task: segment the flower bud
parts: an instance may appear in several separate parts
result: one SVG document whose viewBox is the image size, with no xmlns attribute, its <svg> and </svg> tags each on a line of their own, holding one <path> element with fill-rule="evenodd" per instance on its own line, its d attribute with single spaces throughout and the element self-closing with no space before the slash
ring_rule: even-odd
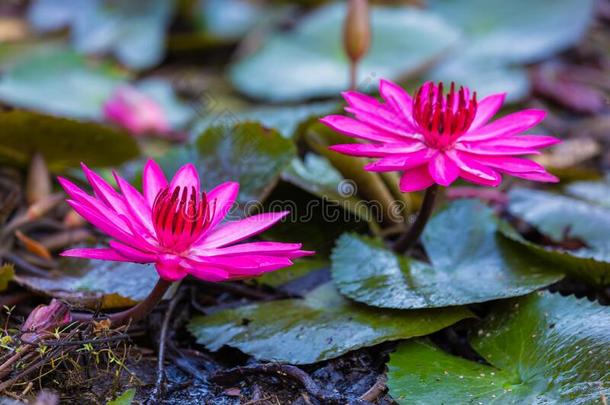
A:
<svg viewBox="0 0 610 405">
<path fill-rule="evenodd" d="M 371 36 L 368 5 L 368 0 L 349 0 L 347 14 L 344 25 L 344 47 L 349 58 L 354 63 L 361 59 L 367 52 L 370 46 Z"/>
<path fill-rule="evenodd" d="M 30 164 L 26 187 L 26 201 L 31 205 L 38 202 L 51 194 L 52 188 L 51 177 L 47 165 L 43 156 L 39 153 L 35 153 L 32 157 Z"/>
<path fill-rule="evenodd" d="M 25 333 L 22 338 L 27 341 L 33 341 L 44 332 L 48 332 L 57 327 L 69 323 L 71 320 L 71 315 L 68 306 L 59 300 L 53 299 L 49 305 L 39 305 L 32 311 L 22 326 L 21 330 Z"/>
<path fill-rule="evenodd" d="M 106 119 L 115 123 L 129 131 L 134 135 L 141 135 L 147 133 L 166 133 L 170 131 L 170 127 L 165 113 L 162 107 L 154 100 L 145 94 L 132 87 L 126 86 L 118 88 L 108 100 L 104 103 L 103 112 Z"/>
</svg>

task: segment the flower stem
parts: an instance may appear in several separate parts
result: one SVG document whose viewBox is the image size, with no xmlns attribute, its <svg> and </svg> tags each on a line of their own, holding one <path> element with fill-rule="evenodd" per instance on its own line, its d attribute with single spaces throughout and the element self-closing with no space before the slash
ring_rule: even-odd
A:
<svg viewBox="0 0 610 405">
<path fill-rule="evenodd" d="M 352 91 L 357 89 L 357 75 L 358 63 L 355 61 L 351 61 L 350 63 L 349 78 L 349 82 L 350 82 L 349 86 L 349 90 L 353 90 Z"/>
<path fill-rule="evenodd" d="M 398 253 L 405 253 L 410 250 L 417 241 L 423 231 L 425 226 L 433 211 L 434 205 L 438 191 L 438 185 L 434 184 L 427 189 L 420 209 L 417 217 L 411 228 L 396 241 L 393 246 L 393 250 Z"/>
<path fill-rule="evenodd" d="M 161 300 L 168 289 L 172 284 L 172 282 L 161 279 L 159 280 L 150 293 L 145 299 L 133 307 L 120 312 L 109 315 L 105 317 L 110 320 L 113 327 L 121 326 L 131 322 L 136 322 L 145 318 Z M 76 313 L 72 313 L 72 320 L 83 321 L 88 321 L 93 319 L 93 314 Z"/>
</svg>

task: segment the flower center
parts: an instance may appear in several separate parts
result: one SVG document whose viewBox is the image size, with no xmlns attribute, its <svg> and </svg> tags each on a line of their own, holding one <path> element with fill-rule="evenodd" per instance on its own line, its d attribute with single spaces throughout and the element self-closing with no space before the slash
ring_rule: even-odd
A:
<svg viewBox="0 0 610 405">
<path fill-rule="evenodd" d="M 166 187 L 159 192 L 155 199 L 153 206 L 153 223 L 159 244 L 173 253 L 181 253 L 190 247 L 208 228 L 212 220 L 213 210 L 208 201 L 204 191 L 199 198 L 194 187 L 175 187 L 172 192 Z"/>
<path fill-rule="evenodd" d="M 429 81 L 419 88 L 414 98 L 413 113 L 414 118 L 425 138 L 427 144 L 431 147 L 443 150 L 450 148 L 460 136 L 469 129 L 476 115 L 477 108 L 476 91 L 470 99 L 468 88 L 460 87 L 459 91 L 455 92 L 455 84 L 451 83 L 450 90 L 446 96 L 443 93 L 443 83 L 435 84 Z"/>
</svg>

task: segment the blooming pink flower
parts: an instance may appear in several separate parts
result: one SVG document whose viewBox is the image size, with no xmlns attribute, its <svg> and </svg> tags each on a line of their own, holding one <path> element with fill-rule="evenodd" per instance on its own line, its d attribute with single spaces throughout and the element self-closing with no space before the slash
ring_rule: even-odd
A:
<svg viewBox="0 0 610 405">
<path fill-rule="evenodd" d="M 557 182 L 557 178 L 545 171 L 544 167 L 533 161 L 515 156 L 522 155 L 539 154 L 538 149 L 558 143 L 558 139 L 550 136 L 521 134 L 543 120 L 545 111 L 529 109 L 510 114 L 494 121 L 489 122 L 502 105 L 506 94 L 494 94 L 477 103 L 475 92 L 471 97 L 467 87 L 456 91 L 453 83 L 448 94 L 444 96 L 442 84 L 426 83 L 418 90 L 414 98 L 397 85 L 389 81 L 380 80 L 380 92 L 384 102 L 363 94 L 351 91 L 342 93 L 348 104 L 346 111 L 353 114 L 354 118 L 337 115 L 328 116 L 320 120 L 333 129 L 352 137 L 371 142 L 334 145 L 330 149 L 348 155 L 380 159 L 364 167 L 370 171 L 404 171 L 399 188 L 405 192 L 421 190 L 435 184 L 449 186 L 459 177 L 470 182 L 487 186 L 498 186 L 502 181 L 501 173 L 534 181 Z"/>
<path fill-rule="evenodd" d="M 258 214 L 232 222 L 220 223 L 224 220 L 238 195 L 239 183 L 226 182 L 213 189 L 208 193 L 200 192 L 200 179 L 193 164 L 183 165 L 169 184 L 158 164 L 151 160 L 143 168 L 143 195 L 115 172 L 116 181 L 120 189 L 120 194 L 98 175 L 83 164 L 83 170 L 94 191 L 93 197 L 66 179 L 58 178 L 70 198 L 68 202 L 80 215 L 112 238 L 108 248 L 80 248 L 66 251 L 61 255 L 82 258 L 155 264 L 160 277 L 169 281 L 179 280 L 189 274 L 204 280 L 217 281 L 255 276 L 292 265 L 291 259 L 314 253 L 301 250 L 301 243 L 257 242 L 239 243 L 265 230 L 283 218 L 288 212 Z"/>
<path fill-rule="evenodd" d="M 170 131 L 170 127 L 165 113 L 163 109 L 156 101 L 132 87 L 128 86 L 120 86 L 103 105 L 103 112 L 106 119 L 113 122 L 126 129 L 134 135 L 139 135 L 150 132 L 153 133 L 166 133 Z"/>
</svg>

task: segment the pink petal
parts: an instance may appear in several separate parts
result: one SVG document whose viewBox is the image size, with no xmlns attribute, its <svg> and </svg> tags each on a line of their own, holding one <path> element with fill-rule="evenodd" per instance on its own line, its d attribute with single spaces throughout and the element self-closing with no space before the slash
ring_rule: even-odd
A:
<svg viewBox="0 0 610 405">
<path fill-rule="evenodd" d="M 365 165 L 365 170 L 376 172 L 383 172 L 390 171 L 407 170 L 421 165 L 428 162 L 436 153 L 436 151 L 429 149 L 426 149 L 405 155 L 385 157 L 375 162 Z"/>
<path fill-rule="evenodd" d="M 355 138 L 379 142 L 396 143 L 400 143 L 404 141 L 405 137 L 393 133 L 389 133 L 361 122 L 352 118 L 339 115 L 330 115 L 319 120 L 332 129 L 336 131 Z"/>
<path fill-rule="evenodd" d="M 506 93 L 500 93 L 486 97 L 478 103 L 476 115 L 470 127 L 471 131 L 479 128 L 487 123 L 497 112 L 501 107 L 506 97 Z"/>
<path fill-rule="evenodd" d="M 422 165 L 406 171 L 402 176 L 399 184 L 401 192 L 411 192 L 423 190 L 429 187 L 434 184 L 434 181 L 430 175 L 428 169 L 427 165 Z"/>
<path fill-rule="evenodd" d="M 519 134 L 533 127 L 543 120 L 546 113 L 541 110 L 535 110 L 525 110 L 510 114 L 478 129 L 468 132 L 459 139 L 470 142 L 475 141 L 479 141 L 506 136 Z"/>
<path fill-rule="evenodd" d="M 239 273 L 240 275 L 244 274 L 243 269 L 249 272 L 246 274 L 254 274 L 274 270 L 292 265 L 292 261 L 289 258 L 283 257 L 245 254 L 247 255 L 198 257 L 197 261 L 222 268 L 228 269 L 229 274 Z"/>
<path fill-rule="evenodd" d="M 110 247 L 116 251 L 121 255 L 129 259 L 134 262 L 141 263 L 152 263 L 156 262 L 157 256 L 153 254 L 147 253 L 124 244 L 113 240 L 109 241 Z"/>
<path fill-rule="evenodd" d="M 218 282 L 225 281 L 230 279 L 229 272 L 224 269 L 199 262 L 193 260 L 187 259 L 182 261 L 182 265 L 188 273 L 197 278 L 206 281 L 214 282 Z"/>
<path fill-rule="evenodd" d="M 176 187 L 181 187 L 189 189 L 189 197 L 190 195 L 190 191 L 194 189 L 195 194 L 199 196 L 201 190 L 200 185 L 199 175 L 194 165 L 189 163 L 181 167 L 175 175 L 172 180 L 170 184 L 170 189 L 172 190 Z"/>
<path fill-rule="evenodd" d="M 113 172 L 115 178 L 126 200 L 130 215 L 133 218 L 146 228 L 152 236 L 154 233 L 154 228 L 152 222 L 152 211 L 142 194 L 124 179 L 115 172 Z"/>
<path fill-rule="evenodd" d="M 148 204 L 151 209 L 157 196 L 162 189 L 168 187 L 168 182 L 163 172 L 157 163 L 152 160 L 148 160 L 143 169 L 143 193 Z"/>
<path fill-rule="evenodd" d="M 517 146 L 497 144 L 493 145 L 483 142 L 470 143 L 464 142 L 455 144 L 455 149 L 464 152 L 483 155 L 488 155 L 492 156 L 497 155 L 525 155 L 540 154 L 539 150 L 532 148 L 522 148 Z"/>
<path fill-rule="evenodd" d="M 396 84 L 388 80 L 381 79 L 379 85 L 380 93 L 386 101 L 395 111 L 400 112 L 408 119 L 412 114 L 413 102 L 411 96 L 402 88 Z"/>
<path fill-rule="evenodd" d="M 209 229 L 213 229 L 218 224 L 222 222 L 231 209 L 238 195 L 239 189 L 239 183 L 233 182 L 226 182 L 221 184 L 210 191 L 207 195 L 209 203 L 212 204 L 214 209 Z"/>
<path fill-rule="evenodd" d="M 160 277 L 165 280 L 174 282 L 183 279 L 188 274 L 187 270 L 184 266 L 184 259 L 178 256 L 170 254 L 165 254 L 159 256 L 155 265 L 157 271 Z"/>
<path fill-rule="evenodd" d="M 541 165 L 531 160 L 511 157 L 490 156 L 468 155 L 468 158 L 484 165 L 495 168 L 502 171 L 507 171 L 519 173 L 536 172 L 542 173 L 545 172 L 545 168 Z"/>
<path fill-rule="evenodd" d="M 90 169 L 83 163 L 81 163 L 81 167 L 98 198 L 107 205 L 116 211 L 127 214 L 128 210 L 123 197 L 109 184 L 99 175 Z"/>
<path fill-rule="evenodd" d="M 237 242 L 264 231 L 279 221 L 290 212 L 285 211 L 276 213 L 275 212 L 265 213 L 248 217 L 244 219 L 225 224 L 215 230 L 204 236 L 201 240 L 197 242 L 196 248 L 212 248 L 221 247 L 228 244 Z"/>
<path fill-rule="evenodd" d="M 426 148 L 425 144 L 419 141 L 415 141 L 409 144 L 386 144 L 382 145 L 366 144 L 343 144 L 330 146 L 328 149 L 351 156 L 366 157 L 381 157 L 394 154 L 406 154 L 418 151 Z"/>
<path fill-rule="evenodd" d="M 466 155 L 454 150 L 452 150 L 447 152 L 447 156 L 456 164 L 461 171 L 460 176 L 461 177 L 471 182 L 478 184 L 495 187 L 501 183 L 501 175 L 494 170 L 476 162 L 471 159 Z"/>
<path fill-rule="evenodd" d="M 460 171 L 458 167 L 454 161 L 441 152 L 435 155 L 429 162 L 428 167 L 431 176 L 437 184 L 447 187 L 453 183 L 458 178 Z"/>
<path fill-rule="evenodd" d="M 415 129 L 410 121 L 406 119 L 405 115 L 396 111 L 381 103 L 374 98 L 354 91 L 348 91 L 341 93 L 349 106 L 345 110 L 354 114 L 359 120 L 387 131 L 399 133 L 404 136 L 414 133 Z"/>
<path fill-rule="evenodd" d="M 132 262 L 132 260 L 121 255 L 113 249 L 105 248 L 78 248 L 64 251 L 60 254 L 61 256 L 82 258 L 100 260 L 114 261 L 127 262 Z"/>
<path fill-rule="evenodd" d="M 514 135 L 477 142 L 477 144 L 483 145 L 487 148 L 497 147 L 495 146 L 504 147 L 508 147 L 528 149 L 536 149 L 543 148 L 554 145 L 561 142 L 562 140 L 551 136 L 537 135 Z"/>
<path fill-rule="evenodd" d="M 521 178 L 532 181 L 545 182 L 555 183 L 559 182 L 559 178 L 547 172 L 517 172 L 503 171 L 507 174 L 516 177 Z"/>
<path fill-rule="evenodd" d="M 297 243 L 263 242 L 253 242 L 251 243 L 246 243 L 215 249 L 198 249 L 193 250 L 193 253 L 200 256 L 231 256 L 249 253 L 253 253 L 265 255 L 288 255 L 299 250 L 303 244 Z"/>
</svg>

